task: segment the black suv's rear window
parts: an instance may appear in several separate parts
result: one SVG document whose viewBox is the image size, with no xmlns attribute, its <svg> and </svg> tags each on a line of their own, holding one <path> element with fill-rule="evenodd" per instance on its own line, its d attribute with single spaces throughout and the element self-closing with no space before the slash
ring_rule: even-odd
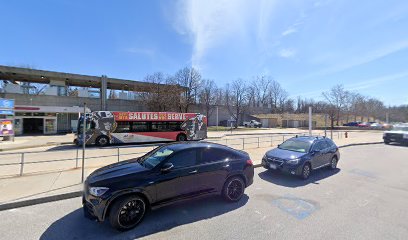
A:
<svg viewBox="0 0 408 240">
<path fill-rule="evenodd" d="M 211 162 L 220 161 L 228 159 L 228 160 L 235 159 L 239 158 L 239 154 L 224 149 L 212 148 L 203 148 L 201 151 L 201 163 L 206 163 Z"/>
</svg>

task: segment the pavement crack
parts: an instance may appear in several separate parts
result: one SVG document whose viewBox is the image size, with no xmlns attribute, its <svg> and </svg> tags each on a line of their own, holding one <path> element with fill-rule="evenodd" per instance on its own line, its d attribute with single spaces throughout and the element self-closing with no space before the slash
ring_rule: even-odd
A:
<svg viewBox="0 0 408 240">
<path fill-rule="evenodd" d="M 53 188 L 53 187 L 58 179 L 62 173 L 63 172 L 59 172 L 59 173 L 54 180 L 49 189 L 50 192 Z"/>
</svg>

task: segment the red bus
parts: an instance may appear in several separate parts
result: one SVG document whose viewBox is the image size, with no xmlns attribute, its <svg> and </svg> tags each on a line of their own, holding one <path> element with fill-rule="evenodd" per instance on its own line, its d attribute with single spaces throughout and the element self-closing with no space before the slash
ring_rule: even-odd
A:
<svg viewBox="0 0 408 240">
<path fill-rule="evenodd" d="M 148 142 L 177 141 L 199 140 L 207 138 L 207 119 L 204 115 L 197 113 L 156 112 L 122 112 L 100 111 L 96 111 L 86 115 L 86 144 L 95 144 L 101 146 L 105 146 L 109 144 Z M 82 145 L 83 117 L 82 115 L 78 122 L 78 132 L 76 143 Z"/>
</svg>

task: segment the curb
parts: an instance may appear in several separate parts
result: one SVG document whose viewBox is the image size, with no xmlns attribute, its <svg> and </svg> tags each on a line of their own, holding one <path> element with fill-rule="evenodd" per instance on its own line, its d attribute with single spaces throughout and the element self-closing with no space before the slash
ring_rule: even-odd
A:
<svg viewBox="0 0 408 240">
<path fill-rule="evenodd" d="M 27 200 L 16 202 L 8 203 L 4 204 L 0 204 L 0 211 L 22 207 L 34 205 L 51 202 L 56 201 L 64 200 L 68 199 L 82 196 L 82 191 L 75 191 L 77 192 L 73 192 L 56 195 L 45 197 L 34 199 Z M 372 142 L 368 143 L 358 143 L 350 144 L 339 146 L 339 148 L 352 147 L 352 146 L 369 145 L 381 144 L 384 142 Z M 262 164 L 253 164 L 254 168 L 257 168 L 262 167 Z"/>
<path fill-rule="evenodd" d="M 73 192 L 56 195 L 39 198 L 10 203 L 2 204 L 0 206 L 0 211 L 28 206 L 40 204 L 50 202 L 68 199 L 82 196 L 82 191 L 76 191 L 78 192 Z"/>
<path fill-rule="evenodd" d="M 375 142 L 359 143 L 354 143 L 340 146 L 337 148 L 342 148 L 354 146 L 366 145 L 370 145 L 381 144 L 384 142 L 382 141 L 380 142 Z"/>
<path fill-rule="evenodd" d="M 251 135 L 283 135 L 300 135 L 304 133 L 234 133 L 236 134 L 226 133 L 228 134 L 224 134 L 221 136 L 215 137 L 211 137 L 205 138 L 210 140 L 213 139 L 220 139 L 229 136 L 234 136 Z"/>
</svg>

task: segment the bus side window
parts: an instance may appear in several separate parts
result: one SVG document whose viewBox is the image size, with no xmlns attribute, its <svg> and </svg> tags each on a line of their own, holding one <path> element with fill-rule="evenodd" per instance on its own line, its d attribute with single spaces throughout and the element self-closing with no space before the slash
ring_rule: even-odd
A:
<svg viewBox="0 0 408 240">
<path fill-rule="evenodd" d="M 147 122 L 132 122 L 132 125 L 131 132 L 147 132 L 149 131 L 148 124 Z"/>
<path fill-rule="evenodd" d="M 180 131 L 182 130 L 181 127 L 182 122 L 168 122 L 169 126 L 169 128 L 168 126 L 169 131 Z"/>
<path fill-rule="evenodd" d="M 130 123 L 128 122 L 117 122 L 117 126 L 115 132 L 120 133 L 125 133 L 130 132 Z"/>
<path fill-rule="evenodd" d="M 168 129 L 167 122 L 152 122 L 152 131 L 159 132 L 163 132 L 168 131 Z"/>
</svg>

